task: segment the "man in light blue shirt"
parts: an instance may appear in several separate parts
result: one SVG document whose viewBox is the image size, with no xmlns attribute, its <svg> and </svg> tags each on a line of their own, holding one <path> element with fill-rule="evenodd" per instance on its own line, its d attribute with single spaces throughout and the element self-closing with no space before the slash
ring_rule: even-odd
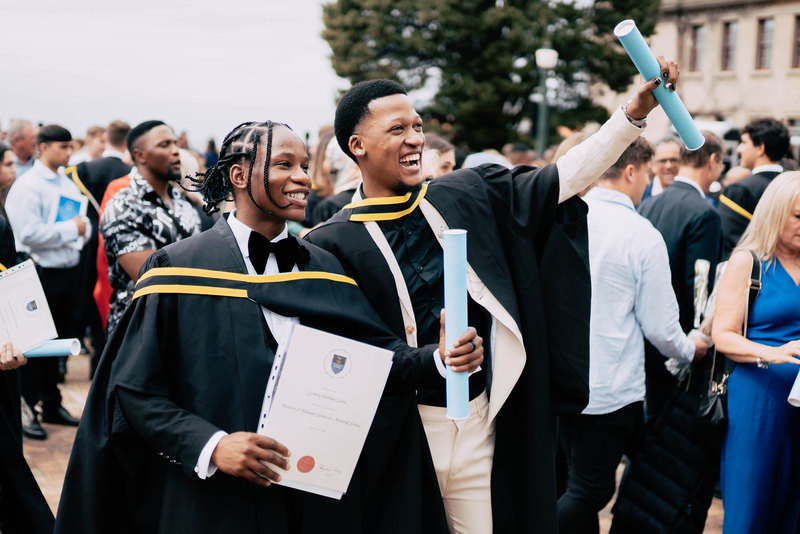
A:
<svg viewBox="0 0 800 534">
<path fill-rule="evenodd" d="M 29 253 L 40 267 L 40 279 L 60 338 L 80 337 L 74 318 L 77 299 L 76 289 L 80 251 L 91 234 L 91 225 L 86 215 L 63 215 L 62 205 L 86 201 L 79 189 L 63 172 L 63 166 L 68 163 L 72 151 L 70 132 L 57 124 L 41 127 L 37 135 L 40 157 L 30 170 L 16 180 L 9 192 L 6 202 L 6 211 L 16 239 L 17 249 Z M 57 385 L 59 378 L 59 361 L 55 358 L 32 359 L 21 372 L 23 396 L 32 409 L 40 400 L 42 404 L 42 420 L 48 423 L 77 426 L 78 420 L 70 415 L 61 404 L 61 395 Z M 36 439 L 46 439 L 46 433 L 35 418 L 23 428 L 24 435 Z"/>
<path fill-rule="evenodd" d="M 678 319 L 678 307 L 672 287 L 666 246 L 658 231 L 635 210 L 648 183 L 648 167 L 654 151 L 651 143 L 639 137 L 602 176 L 598 185 L 587 194 L 590 268 L 592 283 L 592 302 L 590 328 L 590 400 L 581 415 L 561 416 L 561 434 L 569 465 L 568 489 L 558 502 L 560 532 L 598 532 L 598 513 L 611 499 L 615 490 L 615 472 L 623 454 L 635 446 L 644 422 L 643 401 L 645 396 L 644 341 L 645 336 L 667 356 L 690 362 L 706 353 L 707 345 L 700 337 L 687 337 L 681 329 Z"/>
</svg>

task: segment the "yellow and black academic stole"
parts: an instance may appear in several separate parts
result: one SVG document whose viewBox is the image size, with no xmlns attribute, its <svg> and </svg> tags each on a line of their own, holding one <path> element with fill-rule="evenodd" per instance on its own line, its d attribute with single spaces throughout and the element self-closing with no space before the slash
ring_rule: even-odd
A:
<svg viewBox="0 0 800 534">
<path fill-rule="evenodd" d="M 386 221 L 398 219 L 413 212 L 425 196 L 428 186 L 426 182 L 419 187 L 402 196 L 371 198 L 366 199 L 346 205 L 343 210 L 350 210 L 349 220 L 355 222 Z"/>
<path fill-rule="evenodd" d="M 249 275 L 224 271 L 177 267 L 162 267 L 149 270 L 137 282 L 133 297 L 134 300 L 140 297 L 151 294 L 178 294 L 249 298 L 251 290 L 261 287 L 265 284 L 273 284 L 286 282 L 317 281 L 325 283 L 339 283 L 356 286 L 356 282 L 347 276 L 321 271 L 304 271 L 271 275 Z"/>
</svg>

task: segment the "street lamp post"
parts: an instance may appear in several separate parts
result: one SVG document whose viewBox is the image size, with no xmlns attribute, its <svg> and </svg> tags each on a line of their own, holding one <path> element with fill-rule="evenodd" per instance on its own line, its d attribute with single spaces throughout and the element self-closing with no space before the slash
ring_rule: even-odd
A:
<svg viewBox="0 0 800 534">
<path fill-rule="evenodd" d="M 547 79 L 551 70 L 556 66 L 558 58 L 558 52 L 550 48 L 542 48 L 536 50 L 535 55 L 536 63 L 539 70 L 540 80 L 539 88 L 541 97 L 538 104 L 537 123 L 536 149 L 541 159 L 547 147 L 547 143 L 549 126 L 549 107 L 547 97 Z"/>
</svg>

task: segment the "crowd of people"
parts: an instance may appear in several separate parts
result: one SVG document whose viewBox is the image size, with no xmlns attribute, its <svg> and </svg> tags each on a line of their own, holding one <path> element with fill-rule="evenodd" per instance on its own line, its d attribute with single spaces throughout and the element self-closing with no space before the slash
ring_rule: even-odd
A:
<svg viewBox="0 0 800 534">
<path fill-rule="evenodd" d="M 691 152 L 675 137 L 652 144 L 640 136 L 656 103 L 651 90 L 679 79 L 676 63 L 663 62 L 664 75 L 648 81 L 593 134 L 575 133 L 545 159 L 521 143 L 466 156 L 445 137 L 428 134 L 403 86 L 385 79 L 355 84 L 339 101 L 333 125 L 322 129 L 311 148 L 287 124 L 244 122 L 199 155 L 164 121 L 91 127 L 78 151 L 70 130 L 13 119 L 0 147 L 0 270 L 33 258 L 60 338 L 77 337 L 91 346 L 93 385 L 80 419 L 63 408 L 59 388 L 66 362 L 57 358 L 27 359 L 11 342 L 0 348 L 4 438 L 0 443 L 0 532 L 457 532 L 535 532 L 598 533 L 598 515 L 617 491 L 616 472 L 623 457 L 630 467 L 622 484 L 641 484 L 650 497 L 616 511 L 611 532 L 701 532 L 718 477 L 725 511 L 724 533 L 799 532 L 800 503 L 800 411 L 786 402 L 800 365 L 800 175 L 788 171 L 789 130 L 776 119 L 757 119 L 744 126 L 737 152 L 741 165 L 725 172 L 726 144 L 709 131 L 701 148 Z M 390 349 L 394 364 L 347 493 L 337 501 L 275 484 L 294 459 L 286 445 L 255 431 L 264 390 L 278 345 L 293 324 L 302 324 Z M 729 378 L 727 433 L 718 442 L 683 426 L 652 455 L 653 428 L 673 424 L 675 407 L 704 386 L 711 345 L 737 363 Z M 22 438 L 47 439 L 44 423 L 78 426 L 57 516 L 51 516 L 21 453 Z M 442 229 L 468 230 L 468 329 L 452 347 L 444 344 Z M 445 367 L 469 373 L 469 418 L 455 421 L 446 416 Z M 696 293 L 700 285 L 717 294 L 712 335 L 701 333 Z M 244 300 L 218 290 L 242 281 L 241 274 L 270 280 L 270 291 L 248 288 Z M 62 196 L 84 199 L 85 212 L 61 221 L 52 212 Z M 754 252 L 759 262 L 761 289 L 752 307 L 746 300 Z M 705 262 L 712 276 L 698 282 L 696 266 Z M 637 464 L 662 463 L 644 476 Z M 693 369 L 691 389 L 680 369 Z M 712 274 L 727 265 L 717 284 Z"/>
</svg>

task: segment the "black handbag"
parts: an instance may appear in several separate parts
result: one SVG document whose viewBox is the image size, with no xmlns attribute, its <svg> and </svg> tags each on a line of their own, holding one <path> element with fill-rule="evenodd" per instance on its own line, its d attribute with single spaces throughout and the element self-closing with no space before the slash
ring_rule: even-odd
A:
<svg viewBox="0 0 800 534">
<path fill-rule="evenodd" d="M 727 381 L 736 363 L 713 346 L 709 348 L 712 358 L 712 362 L 708 387 L 701 393 L 698 411 L 698 415 L 706 421 L 716 426 L 724 427 L 727 423 Z M 746 336 L 749 310 L 753 305 L 761 289 L 761 263 L 756 253 L 751 250 L 752 264 L 749 285 L 748 299 L 745 310 L 743 325 L 743 335 Z"/>
</svg>

